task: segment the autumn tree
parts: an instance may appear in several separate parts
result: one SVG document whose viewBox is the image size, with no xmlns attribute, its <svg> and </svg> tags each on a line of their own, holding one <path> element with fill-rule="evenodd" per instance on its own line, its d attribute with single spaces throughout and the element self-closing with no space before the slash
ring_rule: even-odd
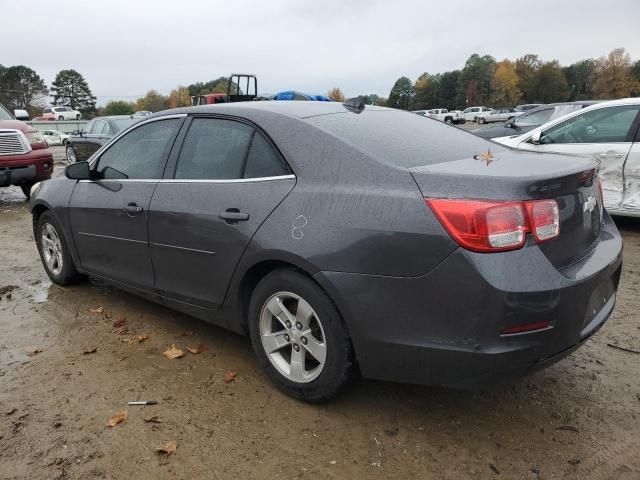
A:
<svg viewBox="0 0 640 480">
<path fill-rule="evenodd" d="M 140 110 L 155 112 L 163 110 L 168 108 L 168 98 L 162 95 L 155 90 L 149 90 L 145 96 L 141 98 L 136 101 L 135 107 L 137 111 L 142 111 Z"/>
<path fill-rule="evenodd" d="M 597 98 L 610 99 L 627 97 L 630 95 L 632 86 L 631 77 L 631 62 L 630 55 L 625 52 L 624 48 L 618 48 L 611 51 L 607 57 L 600 58 L 597 62 L 597 78 L 594 87 L 594 93 Z"/>
<path fill-rule="evenodd" d="M 640 60 L 638 60 L 630 67 L 631 89 L 631 96 L 640 96 Z"/>
<path fill-rule="evenodd" d="M 343 102 L 347 99 L 346 98 L 344 94 L 339 87 L 334 87 L 328 91 L 327 96 L 333 100 L 337 102 Z"/>
<path fill-rule="evenodd" d="M 53 104 L 57 105 L 64 104 L 80 111 L 85 115 L 89 115 L 95 111 L 96 98 L 92 93 L 84 77 L 78 72 L 72 69 L 60 71 L 56 76 L 52 84 L 51 90 L 53 95 Z"/>
<path fill-rule="evenodd" d="M 31 116 L 39 112 L 46 103 L 46 97 L 48 94 L 48 90 L 44 81 L 35 71 L 30 68 L 23 65 L 13 66 L 7 68 L 0 66 L 0 102 L 11 110 L 16 109 L 28 109 Z"/>
<path fill-rule="evenodd" d="M 521 95 L 518 85 L 518 76 L 515 68 L 515 64 L 507 59 L 497 63 L 493 76 L 492 85 L 492 104 L 495 106 L 508 106 L 515 105 L 518 101 Z"/>
<path fill-rule="evenodd" d="M 102 115 L 130 115 L 134 113 L 134 104 L 123 100 L 116 100 L 108 102 L 102 110 Z"/>
<path fill-rule="evenodd" d="M 191 99 L 188 88 L 183 86 L 179 86 L 170 92 L 167 103 L 169 108 L 174 108 L 190 106 L 191 104 Z"/>
<path fill-rule="evenodd" d="M 414 85 L 414 97 L 411 105 L 411 109 L 414 110 L 433 108 L 433 102 L 434 90 L 435 86 L 432 77 L 426 72 L 419 76 Z"/>
<path fill-rule="evenodd" d="M 390 92 L 387 102 L 387 106 L 399 109 L 408 110 L 414 94 L 414 88 L 410 79 L 403 76 L 396 81 Z"/>
</svg>

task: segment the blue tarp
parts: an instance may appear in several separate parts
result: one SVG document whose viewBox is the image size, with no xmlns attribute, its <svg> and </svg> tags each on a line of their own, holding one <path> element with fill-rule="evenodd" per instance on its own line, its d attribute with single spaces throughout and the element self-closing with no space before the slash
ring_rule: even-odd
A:
<svg viewBox="0 0 640 480">
<path fill-rule="evenodd" d="M 291 90 L 287 91 L 280 92 L 276 94 L 271 98 L 274 100 L 296 100 L 319 101 L 334 101 L 329 98 L 323 95 L 319 95 L 309 94 L 301 92 Z"/>
</svg>

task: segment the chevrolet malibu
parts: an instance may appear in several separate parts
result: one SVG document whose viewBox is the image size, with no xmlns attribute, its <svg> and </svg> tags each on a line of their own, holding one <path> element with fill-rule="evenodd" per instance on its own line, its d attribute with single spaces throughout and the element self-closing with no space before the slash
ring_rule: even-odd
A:
<svg viewBox="0 0 640 480">
<path fill-rule="evenodd" d="M 604 207 L 594 160 L 511 150 L 433 120 L 397 110 L 353 104 L 314 102 L 249 102 L 185 108 L 155 114 L 123 131 L 88 160 L 67 166 L 65 176 L 35 185 L 31 205 L 35 237 L 45 270 L 53 282 L 65 286 L 87 275 L 250 337 L 259 363 L 278 388 L 295 398 L 317 402 L 334 396 L 357 373 L 369 378 L 428 384 L 468 385 L 543 368 L 571 353 L 603 325 L 613 310 L 621 268 L 621 237 Z"/>
</svg>

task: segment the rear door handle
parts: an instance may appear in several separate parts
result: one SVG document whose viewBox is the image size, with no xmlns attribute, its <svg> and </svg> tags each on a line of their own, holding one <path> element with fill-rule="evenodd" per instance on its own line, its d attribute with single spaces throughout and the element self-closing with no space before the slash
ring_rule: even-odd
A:
<svg viewBox="0 0 640 480">
<path fill-rule="evenodd" d="M 599 156 L 603 158 L 622 158 L 624 155 L 621 153 L 600 153 Z"/>
<path fill-rule="evenodd" d="M 224 212 L 219 214 L 219 218 L 223 219 L 226 223 L 230 224 L 234 224 L 241 221 L 245 221 L 249 220 L 249 213 L 240 212 L 237 208 L 229 208 Z"/>
<path fill-rule="evenodd" d="M 132 203 L 130 203 L 123 209 L 127 215 L 133 217 L 133 216 L 137 216 L 139 214 L 143 211 L 143 207 L 136 205 L 138 204 Z"/>
</svg>

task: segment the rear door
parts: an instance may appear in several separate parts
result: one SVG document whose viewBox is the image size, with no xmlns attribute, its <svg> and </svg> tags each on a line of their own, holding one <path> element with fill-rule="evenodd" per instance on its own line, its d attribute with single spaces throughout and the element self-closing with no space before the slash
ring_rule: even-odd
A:
<svg viewBox="0 0 640 480">
<path fill-rule="evenodd" d="M 106 149 L 92 164 L 92 174 L 95 180 L 82 180 L 77 183 L 72 194 L 69 208 L 72 231 L 82 267 L 89 272 L 129 285 L 148 290 L 153 288 L 154 278 L 148 243 L 148 228 L 149 206 L 153 192 L 163 174 L 167 156 L 184 116 L 178 116 L 171 118 L 157 119 L 140 125 L 121 137 Z"/>
<path fill-rule="evenodd" d="M 260 225 L 293 188 L 295 179 L 285 161 L 268 138 L 251 124 L 224 118 L 194 117 L 183 129 L 181 134 L 184 138 L 179 154 L 172 154 L 165 177 L 159 184 L 151 201 L 149 225 L 149 238 L 151 255 L 156 278 L 155 286 L 164 296 L 210 308 L 217 308 L 222 304 L 232 275 L 243 252 Z"/>
<path fill-rule="evenodd" d="M 535 145 L 528 142 L 521 144 L 526 149 L 538 151 L 590 156 L 600 162 L 599 175 L 602 183 L 605 207 L 613 212 L 620 209 L 623 202 L 625 186 L 625 165 L 637 127 L 637 122 L 640 105 L 615 105 L 579 113 L 542 131 L 540 144 Z"/>
</svg>

